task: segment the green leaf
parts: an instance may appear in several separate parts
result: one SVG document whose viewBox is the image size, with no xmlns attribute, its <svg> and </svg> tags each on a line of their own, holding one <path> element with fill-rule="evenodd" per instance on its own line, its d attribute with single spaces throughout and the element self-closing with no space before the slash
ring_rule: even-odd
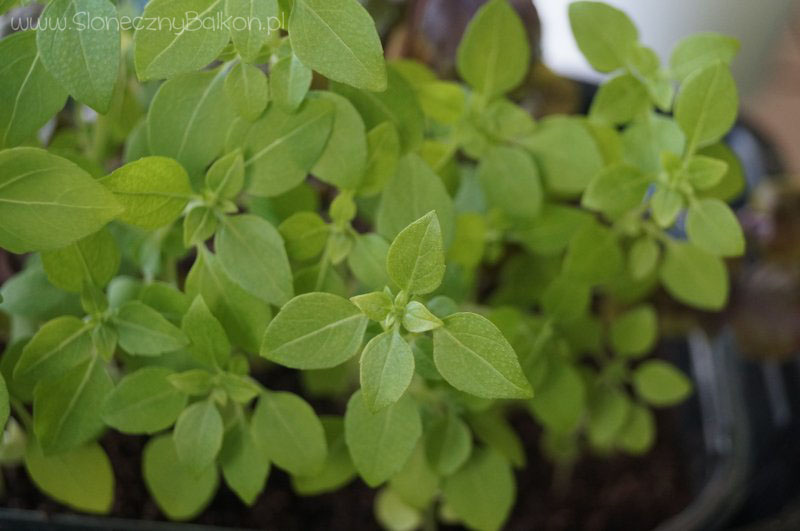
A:
<svg viewBox="0 0 800 531">
<path fill-rule="evenodd" d="M 133 355 L 154 356 L 179 350 L 187 346 L 189 341 L 183 332 L 164 318 L 160 313 L 148 306 L 138 301 L 132 301 L 124 304 L 119 308 L 112 321 L 116 328 L 119 338 L 119 344 L 124 350 Z"/>
<path fill-rule="evenodd" d="M 600 72 L 611 72 L 624 66 L 629 55 L 637 43 L 638 37 L 638 31 L 632 22 L 624 12 L 604 3 L 596 2 L 580 1 L 571 3 L 569 7 L 569 16 L 574 36 L 581 51 L 592 66 Z"/>
<path fill-rule="evenodd" d="M 655 310 L 651 305 L 641 305 L 615 318 L 612 323 L 610 333 L 611 343 L 616 353 L 625 356 L 640 356 L 648 353 L 654 347 L 658 334 L 658 322 Z"/>
<path fill-rule="evenodd" d="M 351 297 L 350 300 L 362 313 L 370 319 L 377 322 L 383 321 L 393 310 L 393 301 L 389 294 L 385 291 L 380 291 Z"/>
<path fill-rule="evenodd" d="M 425 441 L 426 453 L 429 461 L 436 472 L 443 476 L 449 476 L 458 470 L 468 459 L 472 451 L 472 435 L 467 425 L 453 412 L 449 412 L 433 424 L 426 436 Z"/>
<path fill-rule="evenodd" d="M 393 66 L 388 66 L 388 88 L 382 92 L 371 92 L 358 90 L 349 86 L 335 83 L 331 84 L 331 90 L 344 96 L 350 100 L 364 120 L 366 127 L 371 130 L 382 123 L 389 121 L 396 129 L 399 135 L 401 149 L 401 153 L 405 154 L 415 150 L 423 143 L 425 118 L 414 89 Z"/>
<path fill-rule="evenodd" d="M 614 442 L 626 421 L 632 404 L 626 393 L 616 388 L 598 384 L 590 393 L 588 398 L 588 421 L 587 425 L 589 440 L 594 447 L 601 450 L 609 448 Z"/>
<path fill-rule="evenodd" d="M 390 277 L 399 287 L 411 295 L 420 295 L 432 292 L 441 284 L 445 271 L 444 254 L 441 229 L 438 218 L 435 212 L 431 211 L 409 225 L 398 234 L 389 248 L 387 259 L 387 269 Z"/>
<path fill-rule="evenodd" d="M 113 23 L 97 25 L 94 20 L 116 21 L 117 9 L 109 0 L 54 0 L 48 4 L 39 19 L 41 23 L 37 32 L 37 45 L 43 64 L 58 82 L 76 99 L 103 114 L 109 112 L 120 65 L 120 26 Z M 65 28 L 58 27 L 59 21 L 68 21 Z"/>
<path fill-rule="evenodd" d="M 201 251 L 186 280 L 186 292 L 191 296 L 201 295 L 212 313 L 222 324 L 230 341 L 248 352 L 258 352 L 266 328 L 271 318 L 271 311 L 268 304 L 242 288 L 227 276 L 219 264 L 218 258 L 201 246 Z"/>
<path fill-rule="evenodd" d="M 735 82 L 727 65 L 717 63 L 701 71 L 693 73 L 683 84 L 677 98 L 675 109 L 675 119 L 686 135 L 688 144 L 688 153 L 693 154 L 696 149 L 715 143 L 727 133 L 734 124 L 737 116 L 739 99 Z"/>
<path fill-rule="evenodd" d="M 527 137 L 524 144 L 532 153 L 538 164 L 547 189 L 560 196 L 576 196 L 586 188 L 593 178 L 603 168 L 603 160 L 594 138 L 582 120 L 572 117 L 553 117 L 541 121 L 534 134 Z"/>
<path fill-rule="evenodd" d="M 367 140 L 364 122 L 358 112 L 349 100 L 338 94 L 331 92 L 322 91 L 311 93 L 309 97 L 313 99 L 320 99 L 331 102 L 335 110 L 333 128 L 325 148 L 318 160 L 310 171 L 321 180 L 335 186 L 340 189 L 354 190 L 359 186 L 365 170 L 367 161 Z"/>
<path fill-rule="evenodd" d="M 617 438 L 617 444 L 624 450 L 629 453 L 636 455 L 641 455 L 650 450 L 655 440 L 656 424 L 652 413 L 645 407 L 635 404 L 631 407 L 628 417 Z"/>
<path fill-rule="evenodd" d="M 422 432 L 422 424 L 417 404 L 408 394 L 395 403 L 375 413 L 370 412 L 362 393 L 358 390 L 349 400 L 345 416 L 345 438 L 354 464 L 360 475 L 369 486 L 374 487 L 386 481 L 401 469 L 410 457 Z"/>
<path fill-rule="evenodd" d="M 613 219 L 618 218 L 642 203 L 649 187 L 651 178 L 634 167 L 623 165 L 611 165 L 602 170 L 591 182 L 582 197 L 582 206 L 601 212 Z"/>
<path fill-rule="evenodd" d="M 389 248 L 389 244 L 380 235 L 370 233 L 356 236 L 354 245 L 347 258 L 348 266 L 357 280 L 369 289 L 380 289 L 389 284 L 389 279 L 386 269 L 386 262 Z"/>
<path fill-rule="evenodd" d="M 349 454 L 345 440 L 343 418 L 323 415 L 320 419 L 325 430 L 328 452 L 325 464 L 321 472 L 314 476 L 307 476 L 303 477 L 293 476 L 292 481 L 293 488 L 299 494 L 304 496 L 315 495 L 333 491 L 346 484 L 354 477 L 356 473 Z"/>
<path fill-rule="evenodd" d="M 368 319 L 350 302 L 345 299 L 329 293 L 308 293 L 294 298 L 282 308 L 268 326 L 261 349 L 261 356 L 285 366 L 304 370 L 330 368 L 338 365 L 355 355 L 361 346 Z"/>
<path fill-rule="evenodd" d="M 725 35 L 710 32 L 691 35 L 681 40 L 673 50 L 670 60 L 670 67 L 672 76 L 680 81 L 684 81 L 695 72 L 706 68 L 719 62 L 730 65 L 741 48 L 738 40 Z"/>
<path fill-rule="evenodd" d="M 375 517 L 384 529 L 399 530 L 403 530 L 418 529 L 422 522 L 422 516 L 421 511 L 409 505 L 395 492 L 390 488 L 383 488 L 377 493 L 374 503 L 374 507 Z"/>
<path fill-rule="evenodd" d="M 727 162 L 719 159 L 701 155 L 695 155 L 689 159 L 686 170 L 688 181 L 696 190 L 707 190 L 716 186 L 720 183 L 728 172 L 729 166 Z"/>
<path fill-rule="evenodd" d="M 522 441 L 503 414 L 496 411 L 488 411 L 469 417 L 469 424 L 478 440 L 482 441 L 490 447 L 504 455 L 515 468 L 524 468 L 526 464 L 525 450 Z M 537 398 L 541 394 L 537 391 Z"/>
<path fill-rule="evenodd" d="M 371 16 L 356 0 L 295 0 L 288 26 L 289 35 L 293 51 L 305 65 L 332 80 L 348 84 L 354 87 L 374 91 L 384 91 L 387 85 L 387 77 L 381 42 Z"/>
<path fill-rule="evenodd" d="M 215 384 L 213 375 L 205 369 L 191 369 L 187 371 L 172 374 L 167 377 L 168 382 L 178 390 L 183 393 L 190 396 L 203 396 L 207 395 L 212 391 Z"/>
<path fill-rule="evenodd" d="M 586 410 L 586 385 L 580 373 L 570 364 L 560 360 L 556 360 L 548 365 L 546 374 L 541 385 L 537 387 L 535 397 L 528 403 L 536 419 L 548 429 L 561 434 L 572 433 L 578 428 Z"/>
<path fill-rule="evenodd" d="M 121 221 L 146 229 L 153 229 L 167 225 L 175 221 L 181 214 L 188 202 L 192 191 L 188 176 L 183 167 L 173 159 L 164 157 L 146 157 L 121 167 L 100 181 L 104 185 L 111 190 L 125 209 L 120 216 Z"/>
<path fill-rule="evenodd" d="M 79 447 L 73 450 L 56 455 L 46 456 L 34 438 L 27 445 L 25 455 L 25 465 L 32 480 L 41 491 L 59 502 L 79 511 L 103 514 L 111 511 L 114 495 L 114 476 L 110 461 L 101 446 L 95 443 Z"/>
<path fill-rule="evenodd" d="M 718 199 L 700 199 L 691 203 L 688 212 L 686 227 L 689 239 L 693 244 L 715 255 L 724 257 L 739 256 L 743 254 L 745 249 L 745 241 L 742 229 L 736 216 L 727 204 Z"/>
<path fill-rule="evenodd" d="M 236 50 L 246 63 L 255 63 L 262 49 L 267 42 L 272 33 L 279 31 L 275 24 L 280 24 L 278 0 L 225 0 L 225 15 L 233 17 L 234 21 L 231 26 L 231 37 Z M 242 20 L 248 22 L 243 25 Z"/>
<path fill-rule="evenodd" d="M 193 354 L 207 366 L 216 367 L 224 367 L 230 356 L 231 347 L 224 329 L 220 323 L 213 315 L 203 299 L 202 295 L 198 295 L 183 318 L 182 329 L 191 342 Z"/>
<path fill-rule="evenodd" d="M 665 151 L 677 155 L 683 155 L 686 142 L 685 137 L 679 126 L 674 120 L 659 115 L 651 115 L 645 119 L 638 120 L 625 129 L 622 134 L 622 145 L 623 157 L 625 162 L 638 168 L 646 173 L 657 174 L 662 170 L 660 158 Z"/>
<path fill-rule="evenodd" d="M 281 223 L 278 229 L 285 241 L 287 253 L 292 260 L 305 261 L 317 257 L 324 249 L 329 237 L 329 229 L 327 223 L 315 212 L 304 211 L 295 213 Z"/>
<path fill-rule="evenodd" d="M 234 151 L 218 159 L 210 168 L 206 174 L 205 181 L 206 187 L 219 198 L 231 200 L 235 200 L 244 186 L 244 160 L 240 151 Z"/>
<path fill-rule="evenodd" d="M 424 440 L 420 440 L 413 452 L 401 469 L 391 477 L 389 487 L 394 492 L 407 504 L 421 510 L 427 509 L 438 493 L 439 487 L 439 477 L 432 469 L 426 456 Z"/>
<path fill-rule="evenodd" d="M 445 480 L 443 486 L 444 499 L 452 512 L 469 527 L 483 531 L 495 531 L 501 528 L 509 515 L 516 496 L 516 488 L 511 466 L 503 456 L 490 448 L 475 451 L 467 464 Z"/>
<path fill-rule="evenodd" d="M 545 203 L 539 216 L 528 223 L 521 223 L 513 229 L 512 237 L 521 243 L 532 252 L 539 255 L 549 256 L 561 254 L 577 231 L 588 222 L 592 220 L 590 213 L 580 209 L 553 203 Z"/>
<path fill-rule="evenodd" d="M 0 150 L 19 145 L 28 140 L 56 114 L 66 103 L 68 95 L 46 70 L 37 49 L 35 31 L 19 31 L 0 40 L 0 99 L 4 103 L 0 108 Z"/>
<path fill-rule="evenodd" d="M 706 189 L 699 183 L 692 182 L 693 177 L 691 173 L 692 163 L 690 159 L 689 167 L 690 171 L 689 178 L 695 188 L 700 191 L 697 196 L 704 197 L 714 197 L 729 202 L 739 198 L 745 189 L 746 185 L 746 181 L 742 164 L 737 155 L 733 152 L 731 148 L 722 142 L 707 147 L 699 151 L 700 155 L 714 158 L 727 164 L 727 170 L 718 183 L 713 187 Z"/>
<path fill-rule="evenodd" d="M 60 374 L 54 375 L 39 382 L 34 391 L 34 432 L 45 454 L 52 455 L 72 450 L 94 439 L 101 431 L 104 426 L 101 415 L 101 406 L 113 389 L 113 384 L 100 359 L 96 356 Z"/>
<path fill-rule="evenodd" d="M 110 192 L 74 163 L 36 148 L 15 148 L 0 152 L 0 247 L 18 254 L 36 250 L 46 250 L 62 248 L 99 230 L 121 212 L 122 208 Z"/>
<path fill-rule="evenodd" d="M 198 474 L 179 460 L 173 439 L 169 433 L 149 440 L 143 451 L 143 475 L 148 489 L 163 513 L 171 520 L 188 520 L 200 513 L 211 500 L 218 487 L 218 475 L 215 466 L 210 466 Z"/>
<path fill-rule="evenodd" d="M 219 460 L 225 482 L 246 505 L 252 506 L 259 495 L 264 489 L 270 470 L 270 463 L 262 444 L 247 421 L 239 420 L 226 432 Z"/>
<path fill-rule="evenodd" d="M 275 106 L 269 108 L 265 114 L 246 131 L 237 147 L 241 146 L 244 150 L 246 170 L 251 177 L 249 192 L 254 195 L 271 197 L 282 194 L 298 186 L 304 179 L 322 154 L 333 127 L 335 114 L 334 109 L 330 102 L 320 99 L 305 101 L 296 113 L 288 113 Z"/>
<path fill-rule="evenodd" d="M 600 284 L 611 280 L 623 270 L 624 260 L 617 233 L 599 223 L 595 222 L 584 225 L 575 235 L 570 242 L 563 264 L 563 274 L 583 282 Z"/>
<path fill-rule="evenodd" d="M 89 333 L 89 326 L 79 319 L 71 316 L 62 316 L 43 325 L 23 348 L 21 356 L 14 369 L 14 381 L 22 385 L 30 384 L 31 388 L 37 383 L 47 377 L 62 374 L 67 370 L 87 359 L 91 352 L 91 341 Z"/>
<path fill-rule="evenodd" d="M 226 78 L 224 87 L 227 97 L 240 116 L 251 122 L 257 120 L 267 107 L 269 100 L 269 83 L 266 74 L 257 67 L 244 63 L 238 63 L 231 70 Z"/>
<path fill-rule="evenodd" d="M 294 53 L 280 59 L 271 66 L 270 73 L 270 78 L 272 97 L 275 104 L 285 111 L 293 111 L 298 108 L 305 98 L 313 78 L 313 72 L 300 61 Z"/>
<path fill-rule="evenodd" d="M 136 73 L 141 81 L 167 78 L 201 69 L 213 61 L 228 44 L 230 37 L 229 32 L 216 21 L 224 19 L 224 9 L 223 0 L 152 0 L 146 4 L 142 17 L 142 23 L 134 34 L 134 58 Z"/>
<path fill-rule="evenodd" d="M 514 350 L 496 326 L 487 319 L 475 313 L 456 313 L 444 319 L 445 326 L 434 331 L 434 359 L 436 367 L 445 380 L 459 390 L 484 398 L 531 398 L 532 390 L 521 369 Z"/>
<path fill-rule="evenodd" d="M 187 248 L 196 245 L 201 245 L 213 236 L 218 226 L 218 220 L 213 208 L 198 206 L 190 210 L 185 216 L 183 220 L 183 243 Z"/>
<path fill-rule="evenodd" d="M 183 465 L 198 475 L 214 463 L 222 445 L 224 431 L 223 420 L 213 400 L 209 398 L 195 403 L 186 408 L 177 419 L 173 433 L 173 438 L 177 456 Z"/>
<path fill-rule="evenodd" d="M 414 358 L 411 348 L 396 329 L 378 335 L 367 344 L 362 353 L 360 364 L 360 381 L 363 399 L 370 411 L 375 412 L 395 403 L 402 397 L 409 385 L 414 374 Z"/>
<path fill-rule="evenodd" d="M 596 120 L 602 123 L 615 126 L 628 123 L 638 116 L 650 110 L 650 97 L 644 84 L 632 74 L 621 74 L 602 84 L 593 100 L 589 113 L 592 120 Z"/>
<path fill-rule="evenodd" d="M 491 0 L 479 9 L 469 24 L 458 49 L 457 66 L 460 76 L 488 100 L 512 90 L 522 82 L 528 71 L 531 55 L 526 30 L 519 16 L 506 0 Z"/>
<path fill-rule="evenodd" d="M 658 244 L 652 237 L 646 236 L 642 236 L 634 242 L 629 251 L 628 264 L 628 269 L 631 275 L 634 280 L 641 280 L 646 278 L 656 269 L 661 254 L 661 250 Z"/>
<path fill-rule="evenodd" d="M 705 310 L 719 310 L 725 306 L 728 296 L 728 274 L 724 262 L 719 258 L 691 244 L 685 243 L 671 242 L 666 248 L 666 256 L 660 272 L 661 282 L 670 294 L 679 301 L 694 307 Z"/>
<path fill-rule="evenodd" d="M 222 229 L 218 232 L 215 241 L 220 264 L 232 280 L 254 295 L 271 304 L 282 305 L 293 296 L 292 276 L 288 259 L 280 233 L 267 221 L 257 216 L 247 214 L 225 218 Z"/>
<path fill-rule="evenodd" d="M 520 149 L 504 147 L 496 147 L 491 149 L 481 161 L 478 168 L 478 175 L 489 205 L 498 208 L 512 218 L 535 218 L 541 210 L 543 198 L 542 187 L 537 169 L 529 155 Z"/>
<path fill-rule="evenodd" d="M 402 320 L 402 325 L 409 332 L 418 334 L 433 330 L 441 327 L 445 324 L 423 304 L 417 301 L 411 301 L 406 305 Z"/>
<path fill-rule="evenodd" d="M 167 377 L 174 373 L 170 369 L 162 367 L 145 367 L 125 376 L 108 396 L 102 408 L 102 418 L 106 424 L 123 433 L 130 434 L 153 434 L 168 428 L 175 422 L 187 404 L 187 397 L 172 385 Z"/>
<path fill-rule="evenodd" d="M 98 287 L 105 286 L 117 272 L 120 262 L 120 253 L 115 240 L 107 230 L 102 230 L 59 250 L 42 252 L 42 262 L 49 281 L 54 285 L 66 291 L 75 292 L 80 292 L 86 279 L 90 280 Z"/>
<path fill-rule="evenodd" d="M 679 369 L 667 362 L 659 360 L 648 360 L 634 370 L 633 375 L 633 386 L 639 396 L 652 405 L 662 407 L 672 406 L 684 401 L 692 391 L 692 386 L 690 381 Z"/>
<path fill-rule="evenodd" d="M 235 116 L 235 112 L 224 92 L 225 72 L 221 70 L 190 73 L 165 82 L 160 86 L 151 103 L 147 118 L 147 134 L 150 154 L 173 158 L 181 164 L 192 178 L 202 175 L 210 164 L 222 153 L 227 133 Z"/>
<path fill-rule="evenodd" d="M 324 429 L 318 417 L 310 405 L 297 395 L 286 392 L 269 392 L 261 396 L 252 417 L 252 428 L 265 449 L 270 460 L 277 466 L 296 476 L 312 476 L 318 474 L 324 466 L 327 454 L 327 446 Z"/>
<path fill-rule="evenodd" d="M 677 191 L 673 189 L 659 184 L 652 196 L 651 203 L 651 208 L 653 217 L 658 225 L 664 229 L 673 225 L 678 215 L 685 205 L 684 197 Z"/>
<path fill-rule="evenodd" d="M 393 239 L 410 225 L 434 210 L 441 228 L 441 234 L 446 247 L 454 236 L 455 220 L 453 203 L 440 177 L 417 155 L 408 155 L 401 160 L 396 173 L 384 189 L 377 214 L 377 232 L 388 239 Z"/>
<path fill-rule="evenodd" d="M 393 124 L 387 121 L 380 124 L 371 129 L 367 135 L 368 157 L 361 185 L 358 191 L 360 195 L 369 197 L 380 193 L 386 183 L 395 173 L 400 158 L 400 140 L 397 130 Z"/>
<path fill-rule="evenodd" d="M 591 290 L 589 284 L 581 282 L 562 274 L 549 283 L 542 295 L 542 305 L 546 314 L 560 321 L 566 321 L 578 318 L 585 314 L 589 306 L 591 295 Z"/>
</svg>

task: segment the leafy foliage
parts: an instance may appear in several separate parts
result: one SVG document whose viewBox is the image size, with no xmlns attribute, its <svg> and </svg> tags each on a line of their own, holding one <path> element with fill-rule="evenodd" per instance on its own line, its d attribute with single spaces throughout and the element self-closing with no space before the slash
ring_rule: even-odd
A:
<svg viewBox="0 0 800 531">
<path fill-rule="evenodd" d="M 644 454 L 657 436 L 651 408 L 675 405 L 691 393 L 691 381 L 667 361 L 648 358 L 659 338 L 659 314 L 649 295 L 661 287 L 676 300 L 699 310 L 720 310 L 729 298 L 725 259 L 745 253 L 742 231 L 728 202 L 741 187 L 741 169 L 723 139 L 737 117 L 738 97 L 729 66 L 739 46 L 727 37 L 708 33 L 683 40 L 664 69 L 623 12 L 598 2 L 572 2 L 569 15 L 578 45 L 594 68 L 608 74 L 586 116 L 552 116 L 536 121 L 514 101 L 514 89 L 528 82 L 531 50 L 523 23 L 507 0 L 487 1 L 469 25 L 458 52 L 456 68 L 464 83 L 438 80 L 426 67 L 406 61 L 385 62 L 375 24 L 357 0 L 150 0 L 144 16 L 179 19 L 197 13 L 193 32 L 164 27 L 136 31 L 34 30 L 0 39 L 0 247 L 14 253 L 31 253 L 23 270 L 0 289 L 0 309 L 12 322 L 9 346 L 0 361 L 0 423 L 24 433 L 24 466 L 43 493 L 80 511 L 109 512 L 115 485 L 108 457 L 97 441 L 106 428 L 151 437 L 143 453 L 143 476 L 156 503 L 169 519 L 189 520 L 204 510 L 222 480 L 249 506 L 264 492 L 273 466 L 289 474 L 296 492 L 307 496 L 335 490 L 358 476 L 379 491 L 375 514 L 387 528 L 417 527 L 439 503 L 447 517 L 479 530 L 501 528 L 516 498 L 513 468 L 526 466 L 522 443 L 505 418 L 511 408 L 526 410 L 543 428 L 542 449 L 553 459 L 568 464 L 582 448 Z M 299 370 L 304 396 L 266 387 L 265 365 Z M 249 28 L 224 28 L 199 23 L 223 15 L 254 17 Z M 69 16 L 77 9 L 75 0 L 50 0 L 42 20 Z M 115 17 L 119 9 L 109 0 L 90 0 L 85 7 L 93 14 Z M 314 408 L 320 395 L 339 407 L 339 415 L 319 416 Z M 55 116 L 55 133 L 36 135 Z"/>
</svg>

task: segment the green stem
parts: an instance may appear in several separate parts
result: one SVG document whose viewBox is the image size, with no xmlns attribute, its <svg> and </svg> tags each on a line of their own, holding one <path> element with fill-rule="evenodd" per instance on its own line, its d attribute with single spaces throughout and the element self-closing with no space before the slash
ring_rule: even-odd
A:
<svg viewBox="0 0 800 531">
<path fill-rule="evenodd" d="M 15 415 L 22 423 L 28 433 L 33 433 L 33 421 L 32 417 L 22 402 L 16 399 L 11 399 L 10 403 L 14 411 Z"/>
</svg>

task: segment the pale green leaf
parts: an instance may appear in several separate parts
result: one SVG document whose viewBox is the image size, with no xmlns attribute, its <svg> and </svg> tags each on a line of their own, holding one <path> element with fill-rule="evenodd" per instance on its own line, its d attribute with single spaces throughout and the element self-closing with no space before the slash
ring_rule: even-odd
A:
<svg viewBox="0 0 800 531">
<path fill-rule="evenodd" d="M 409 385 L 414 374 L 414 357 L 410 347 L 397 329 L 393 331 L 387 331 L 373 338 L 365 347 L 362 354 L 360 364 L 360 380 L 363 399 L 369 409 L 374 412 L 396 403 L 402 396 Z"/>
<path fill-rule="evenodd" d="M 406 306 L 402 318 L 402 326 L 408 331 L 412 333 L 419 334 L 442 327 L 445 324 L 423 304 L 418 301 L 410 301 Z"/>
<path fill-rule="evenodd" d="M 235 108 L 239 115 L 249 121 L 256 121 L 265 110 L 269 101 L 270 89 L 267 76 L 257 67 L 244 63 L 238 63 L 231 70 L 226 78 L 224 88 L 231 105 Z"/>
<path fill-rule="evenodd" d="M 719 310 L 726 305 L 728 297 L 728 274 L 724 262 L 719 258 L 691 244 L 685 243 L 672 242 L 666 248 L 666 255 L 660 273 L 661 281 L 669 293 L 679 301 L 694 307 L 705 310 Z"/>
<path fill-rule="evenodd" d="M 380 235 L 370 233 L 356 236 L 353 247 L 347 258 L 348 265 L 356 279 L 369 289 L 381 289 L 390 283 L 386 270 L 386 261 L 390 245 Z"/>
<path fill-rule="evenodd" d="M 663 407 L 676 405 L 684 400 L 692 392 L 692 385 L 688 378 L 678 369 L 670 363 L 659 360 L 650 360 L 637 367 L 633 373 L 633 386 L 639 396 L 652 405 Z"/>
<path fill-rule="evenodd" d="M 219 460 L 225 482 L 246 505 L 252 506 L 258 496 L 264 489 L 270 470 L 270 463 L 262 443 L 257 437 L 251 426 L 247 421 L 240 419 L 226 432 Z"/>
<path fill-rule="evenodd" d="M 263 47 L 273 33 L 277 33 L 281 22 L 279 8 L 277 0 L 225 0 L 225 15 L 233 17 L 231 27 L 231 37 L 234 45 L 239 54 L 245 62 L 252 63 L 256 62 Z"/>
<path fill-rule="evenodd" d="M 574 236 L 570 242 L 563 264 L 563 270 L 564 274 L 577 280 L 589 283 L 602 283 L 610 281 L 624 269 L 624 259 L 619 240 L 619 235 L 609 228 L 596 222 L 584 225 Z"/>
<path fill-rule="evenodd" d="M 102 230 L 59 250 L 42 252 L 42 262 L 49 281 L 56 286 L 66 291 L 75 292 L 80 292 L 86 278 L 99 287 L 105 286 L 117 272 L 120 262 L 120 253 L 115 240 L 108 231 Z"/>
<path fill-rule="evenodd" d="M 426 453 L 429 461 L 436 472 L 444 476 L 449 476 L 458 470 L 468 459 L 472 451 L 472 434 L 466 424 L 453 412 L 449 412 L 431 426 L 425 438 Z"/>
<path fill-rule="evenodd" d="M 350 481 L 356 473 L 349 454 L 345 440 L 344 431 L 344 423 L 342 417 L 322 416 L 320 420 L 325 430 L 328 452 L 325 464 L 321 472 L 314 476 L 301 477 L 297 476 L 292 476 L 292 485 L 297 493 L 304 496 L 316 495 L 336 490 Z"/>
<path fill-rule="evenodd" d="M 644 199 L 652 178 L 633 167 L 625 165 L 611 165 L 602 170 L 591 182 L 582 197 L 582 204 L 585 208 L 602 212 L 614 220 L 641 204 Z"/>
<path fill-rule="evenodd" d="M 364 122 L 355 107 L 343 96 L 327 91 L 311 92 L 309 99 L 321 99 L 332 104 L 335 112 L 333 126 L 330 136 L 324 150 L 310 172 L 319 179 L 335 186 L 340 189 L 355 190 L 359 185 L 366 168 L 368 148 Z"/>
<path fill-rule="evenodd" d="M 196 358 L 209 367 L 224 367 L 229 359 L 231 347 L 225 331 L 220 323 L 211 313 L 202 296 L 198 295 L 183 318 L 181 328 L 191 342 L 191 349 Z"/>
<path fill-rule="evenodd" d="M 171 384 L 167 377 L 174 373 L 170 369 L 162 367 L 145 367 L 123 377 L 106 399 L 103 405 L 103 422 L 124 434 L 153 434 L 168 428 L 175 422 L 187 404 L 187 397 Z"/>
<path fill-rule="evenodd" d="M 631 74 L 623 74 L 603 83 L 594 98 L 589 112 L 590 118 L 599 122 L 615 126 L 627 123 L 650 109 L 650 98 L 646 87 L 641 81 Z"/>
<path fill-rule="evenodd" d="M 649 305 L 642 305 L 628 311 L 614 319 L 611 326 L 610 335 L 611 343 L 616 353 L 625 356 L 638 356 L 646 354 L 653 348 L 658 336 L 658 324 L 657 315 L 654 308 Z"/>
<path fill-rule="evenodd" d="M 432 211 L 426 214 L 403 229 L 395 238 L 389 249 L 387 256 L 387 270 L 392 280 L 402 289 L 411 295 L 420 295 L 432 292 L 441 284 L 445 271 L 444 254 L 441 228 L 436 213 Z"/>
<path fill-rule="evenodd" d="M 541 210 L 543 199 L 542 187 L 538 171 L 529 154 L 519 149 L 504 147 L 491 148 L 481 161 L 478 168 L 478 175 L 489 205 L 497 208 L 512 218 L 535 218 Z"/>
<path fill-rule="evenodd" d="M 295 213 L 281 223 L 278 229 L 285 241 L 288 255 L 292 260 L 305 261 L 317 257 L 324 249 L 329 237 L 330 230 L 327 224 L 319 215 L 314 212 L 303 211 Z"/>
<path fill-rule="evenodd" d="M 214 463 L 222 445 L 224 429 L 222 418 L 214 401 L 210 398 L 195 403 L 186 408 L 177 419 L 173 433 L 173 439 L 177 456 L 181 464 L 198 475 Z"/>
<path fill-rule="evenodd" d="M 541 384 L 537 387 L 535 397 L 528 403 L 536 419 L 548 429 L 560 433 L 570 433 L 577 429 L 584 415 L 586 407 L 586 385 L 580 373 L 570 364 L 557 359 L 549 363 L 546 374 Z"/>
<path fill-rule="evenodd" d="M 718 199 L 701 199 L 692 202 L 689 208 L 686 224 L 686 228 L 689 239 L 693 244 L 715 255 L 724 257 L 739 256 L 745 251 L 745 241 L 743 231 L 735 214 L 727 204 Z"/>
<path fill-rule="evenodd" d="M 709 32 L 692 35 L 681 40 L 676 46 L 670 58 L 670 67 L 672 76 L 681 81 L 685 81 L 691 74 L 719 62 L 730 64 L 740 50 L 740 41 L 725 35 Z"/>
<path fill-rule="evenodd" d="M 306 96 L 312 82 L 313 72 L 307 67 L 292 53 L 278 60 L 270 69 L 270 80 L 272 95 L 275 104 L 287 111 L 292 111 L 299 107 Z"/>
<path fill-rule="evenodd" d="M 675 119 L 687 136 L 688 153 L 693 153 L 698 148 L 704 147 L 719 141 L 730 129 L 737 119 L 739 98 L 736 85 L 728 66 L 721 63 L 716 63 L 703 70 L 693 73 L 683 84 L 677 98 L 675 109 Z"/>
<path fill-rule="evenodd" d="M 609 5 L 599 2 L 580 1 L 571 3 L 569 7 L 569 16 L 574 36 L 581 51 L 592 66 L 600 72 L 611 72 L 624 66 L 629 55 L 637 43 L 638 37 L 638 31 L 626 14 L 620 10 Z"/>
<path fill-rule="evenodd" d="M 361 185 L 358 191 L 360 195 L 369 197 L 378 194 L 396 170 L 400 154 L 400 140 L 396 127 L 388 120 L 372 128 L 367 135 L 368 157 L 364 174 Z"/>
<path fill-rule="evenodd" d="M 163 353 L 177 351 L 188 345 L 188 339 L 182 331 L 168 321 L 158 312 L 152 308 L 138 301 L 131 301 L 122 305 L 112 319 L 118 333 L 120 347 L 132 355 L 155 356 Z"/>
</svg>

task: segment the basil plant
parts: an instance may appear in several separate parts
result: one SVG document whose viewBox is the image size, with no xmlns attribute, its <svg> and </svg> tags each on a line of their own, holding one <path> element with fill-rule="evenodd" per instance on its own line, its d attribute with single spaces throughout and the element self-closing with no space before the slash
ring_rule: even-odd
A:
<svg viewBox="0 0 800 531">
<path fill-rule="evenodd" d="M 205 509 L 220 487 L 234 491 L 245 507 L 268 495 L 270 470 L 281 469 L 301 497 L 335 490 L 358 478 L 377 490 L 376 517 L 389 529 L 414 527 L 439 517 L 481 530 L 499 529 L 515 502 L 515 470 L 525 474 L 525 445 L 536 444 L 556 463 L 571 463 L 584 452 L 645 454 L 656 436 L 653 409 L 678 404 L 692 392 L 688 378 L 667 361 L 648 358 L 658 340 L 659 318 L 651 299 L 658 290 L 697 310 L 720 310 L 729 296 L 725 259 L 743 254 L 745 238 L 727 201 L 741 192 L 741 166 L 722 140 L 737 118 L 738 94 L 729 67 L 739 45 L 724 35 L 705 34 L 684 39 L 664 67 L 623 12 L 597 2 L 575 2 L 568 9 L 575 37 L 589 64 L 607 75 L 585 116 L 550 116 L 538 121 L 514 102 L 514 91 L 529 79 L 531 48 L 523 23 L 506 0 L 489 0 L 471 21 L 457 52 L 460 81 L 439 80 L 427 67 L 407 60 L 386 61 L 372 18 L 357 0 L 150 0 L 139 18 L 127 2 L 50 0 L 35 26 L 0 39 L 0 248 L 26 257 L 21 271 L 3 284 L 1 311 L 8 316 L 8 346 L 1 360 L 0 415 L 5 428 L 3 462 L 21 462 L 43 494 L 81 512 L 108 513 L 112 506 L 115 482 L 109 458 L 98 441 L 108 431 L 149 436 L 142 458 L 144 482 L 161 510 L 171 520 L 191 519 Z M 543 428 L 540 442 L 521 441 L 508 419 L 511 411 L 529 415 Z M 282 373 L 291 375 L 295 392 L 270 388 Z M 336 405 L 337 415 L 317 415 L 319 401 Z"/>
</svg>

